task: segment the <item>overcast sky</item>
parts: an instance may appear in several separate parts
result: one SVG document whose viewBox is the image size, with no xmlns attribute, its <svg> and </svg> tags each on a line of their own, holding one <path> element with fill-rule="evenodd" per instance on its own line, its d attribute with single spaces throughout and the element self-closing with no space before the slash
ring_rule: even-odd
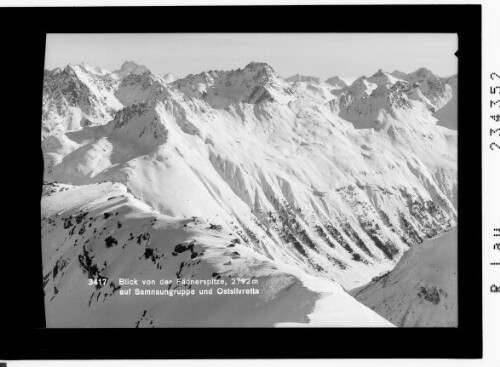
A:
<svg viewBox="0 0 500 367">
<path fill-rule="evenodd" d="M 304 75 L 316 76 L 324 79 L 336 75 L 348 77 L 352 76 L 371 75 L 380 68 L 390 72 L 397 70 L 411 72 L 423 66 L 441 76 L 448 76 L 457 72 L 457 60 L 454 54 L 457 50 L 458 39 L 456 34 L 390 34 L 374 33 L 370 34 L 334 33 L 260 33 L 223 33 L 219 34 L 181 33 L 169 34 L 48 34 L 47 39 L 45 69 L 63 67 L 69 63 L 77 64 L 83 62 L 110 70 L 118 69 L 125 60 L 133 61 L 147 66 L 154 73 L 162 73 L 171 72 L 180 77 L 209 70 L 227 70 L 241 68 L 253 61 L 266 62 L 272 66 L 280 76 L 287 77 L 297 73 Z"/>
</svg>

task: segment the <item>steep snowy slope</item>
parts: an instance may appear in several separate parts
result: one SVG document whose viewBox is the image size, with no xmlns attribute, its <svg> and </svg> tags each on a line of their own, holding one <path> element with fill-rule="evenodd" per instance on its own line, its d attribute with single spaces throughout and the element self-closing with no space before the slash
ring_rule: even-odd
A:
<svg viewBox="0 0 500 367">
<path fill-rule="evenodd" d="M 418 88 L 381 71 L 368 78 L 361 77 L 348 87 L 341 89 L 313 80 L 288 83 L 279 77 L 268 64 L 252 63 L 241 69 L 230 71 L 210 71 L 168 83 L 162 77 L 147 72 L 106 79 L 113 83 L 112 96 L 122 108 L 114 112 L 109 122 L 67 131 L 53 131 L 42 140 L 45 165 L 45 179 L 73 185 L 91 185 L 107 182 L 124 184 L 129 192 L 159 215 L 167 216 L 171 221 L 182 222 L 194 216 L 221 227 L 241 238 L 241 246 L 267 260 L 324 280 L 334 288 L 354 288 L 391 269 L 409 248 L 457 225 L 456 132 L 438 125 L 425 99 L 413 95 Z M 276 321 L 305 323 L 303 319 Z M 52 120 L 43 120 L 43 126 L 52 124 Z M 101 73 L 92 77 L 101 80 Z"/>
<path fill-rule="evenodd" d="M 457 228 L 455 227 L 449 231 L 410 249 L 391 272 L 380 277 L 362 289 L 351 292 L 358 300 L 398 326 L 409 327 L 427 327 L 431 326 L 444 327 L 456 327 L 458 322 L 457 303 Z"/>
<path fill-rule="evenodd" d="M 392 326 L 388 322 L 356 301 L 338 286 L 307 275 L 298 269 L 275 262 L 243 245 L 240 237 L 199 218 L 175 219 L 162 215 L 133 197 L 121 183 L 104 183 L 92 185 L 76 186 L 60 184 L 45 184 L 42 200 L 42 229 L 47 327 L 72 327 L 79 325 L 90 327 L 218 327 L 272 326 L 281 322 L 311 322 L 325 313 L 318 304 L 329 300 L 332 305 L 328 310 L 342 315 L 352 314 L 354 325 L 377 326 Z M 350 324 L 346 317 L 328 318 L 327 326 L 344 326 Z M 196 280 L 209 280 L 215 284 L 190 284 Z M 199 290 L 212 293 L 200 295 Z M 138 284 L 125 284 L 131 283 L 135 278 Z"/>
</svg>

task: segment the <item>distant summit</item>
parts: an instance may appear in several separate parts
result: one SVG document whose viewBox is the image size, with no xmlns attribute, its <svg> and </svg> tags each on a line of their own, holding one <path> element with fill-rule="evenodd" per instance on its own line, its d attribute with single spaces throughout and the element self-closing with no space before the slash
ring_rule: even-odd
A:
<svg viewBox="0 0 500 367">
<path fill-rule="evenodd" d="M 325 82 L 337 88 L 344 88 L 349 86 L 354 82 L 355 78 L 349 78 L 337 76 L 335 76 L 325 80 Z"/>
<path fill-rule="evenodd" d="M 124 77 L 131 74 L 137 75 L 141 75 L 147 73 L 151 73 L 151 72 L 146 66 L 138 64 L 132 61 L 125 61 L 122 65 L 120 69 L 113 72 L 115 74 L 121 77 Z"/>
<path fill-rule="evenodd" d="M 435 75 L 428 69 L 424 67 L 422 67 L 409 74 L 408 75 L 409 78 L 413 80 L 417 80 L 421 82 L 432 77 L 435 77 Z"/>
<path fill-rule="evenodd" d="M 394 85 L 399 79 L 381 69 L 380 69 L 370 77 L 366 79 L 368 80 L 368 81 L 377 85 L 378 86 L 386 86 L 386 87 Z"/>
</svg>

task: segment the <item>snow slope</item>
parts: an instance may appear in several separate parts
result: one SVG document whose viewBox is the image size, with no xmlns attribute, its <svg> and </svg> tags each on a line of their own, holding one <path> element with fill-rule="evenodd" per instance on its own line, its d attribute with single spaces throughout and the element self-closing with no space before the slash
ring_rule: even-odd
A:
<svg viewBox="0 0 500 367">
<path fill-rule="evenodd" d="M 408 327 L 454 327 L 458 326 L 457 293 L 457 226 L 449 230 L 449 231 L 410 249 L 391 272 L 378 278 L 362 289 L 351 292 L 357 299 L 397 326 Z"/>
<path fill-rule="evenodd" d="M 103 119 L 88 125 L 68 126 L 66 109 L 44 118 L 42 147 L 45 163 L 45 180 L 79 187 L 101 185 L 110 182 L 120 183 L 138 200 L 156 213 L 178 223 L 196 217 L 223 228 L 239 238 L 242 246 L 266 260 L 326 281 L 332 293 L 345 295 L 338 290 L 355 288 L 392 269 L 407 249 L 457 225 L 456 132 L 436 124 L 430 101 L 417 86 L 381 71 L 370 77 L 361 77 L 351 85 L 341 89 L 313 80 L 288 83 L 277 75 L 271 66 L 263 63 L 251 63 L 242 69 L 227 71 L 210 71 L 166 83 L 163 77 L 146 72 L 120 75 L 83 67 L 78 74 L 70 74 L 73 85 L 88 86 L 74 89 L 75 101 L 106 91 L 106 96 L 93 106 L 105 108 L 112 99 L 115 108 L 108 111 L 110 120 Z M 57 87 L 69 77 L 60 79 L 58 70 L 47 74 L 44 100 L 48 106 L 58 98 Z M 302 318 L 312 311 L 303 309 L 301 319 L 274 321 L 308 323 Z M 65 237 L 56 246 L 67 246 Z"/>
<path fill-rule="evenodd" d="M 179 220 L 160 214 L 132 196 L 121 183 L 107 183 L 77 186 L 61 184 L 46 184 L 42 200 L 42 226 L 45 302 L 48 327 L 187 327 L 263 327 L 285 322 L 312 322 L 311 327 L 321 323 L 314 321 L 322 315 L 321 307 L 325 300 L 333 301 L 337 314 L 351 313 L 354 321 L 371 326 L 391 326 L 388 322 L 358 303 L 338 286 L 327 285 L 320 287 L 321 279 L 309 276 L 299 270 L 271 260 L 241 244 L 241 238 L 225 229 L 212 226 L 202 219 L 194 217 Z M 259 283 L 251 288 L 259 290 L 259 294 L 234 295 L 217 294 L 216 289 L 250 289 L 249 285 L 231 286 L 232 279 L 251 279 Z M 231 285 L 207 287 L 176 283 L 176 279 L 217 279 Z M 177 295 L 134 295 L 135 289 L 175 291 Z M 346 324 L 346 318 L 328 318 L 328 326 L 342 326 Z M 140 280 L 138 286 L 120 285 L 120 278 Z M 213 295 L 199 294 L 197 290 L 213 288 Z M 143 279 L 156 281 L 154 285 L 140 285 Z M 98 280 L 98 285 L 89 285 L 89 280 Z M 195 294 L 181 295 L 181 292 L 195 291 Z M 169 284 L 159 284 L 163 280 L 172 280 Z M 120 293 L 132 288 L 130 295 Z"/>
</svg>

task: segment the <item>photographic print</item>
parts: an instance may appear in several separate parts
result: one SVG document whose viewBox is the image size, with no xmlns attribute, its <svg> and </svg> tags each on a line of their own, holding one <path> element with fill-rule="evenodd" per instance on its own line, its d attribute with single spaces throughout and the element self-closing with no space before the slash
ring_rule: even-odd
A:
<svg viewBox="0 0 500 367">
<path fill-rule="evenodd" d="M 457 155 L 458 37 L 450 33 L 231 33 L 72 34 L 47 34 L 43 91 L 41 134 L 44 170 L 41 216 L 44 297 L 47 328 L 284 327 L 458 327 L 457 240 L 458 206 Z"/>
</svg>

